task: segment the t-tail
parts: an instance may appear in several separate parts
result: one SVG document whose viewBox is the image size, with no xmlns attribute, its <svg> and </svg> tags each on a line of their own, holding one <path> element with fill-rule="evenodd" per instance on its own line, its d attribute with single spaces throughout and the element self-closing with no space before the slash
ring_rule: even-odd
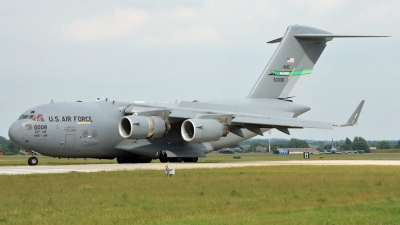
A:
<svg viewBox="0 0 400 225">
<path fill-rule="evenodd" d="M 299 92 L 312 72 L 316 63 L 326 46 L 326 42 L 330 41 L 334 38 L 361 37 L 385 37 L 383 36 L 371 36 L 349 35 L 335 35 L 325 31 L 310 27 L 297 25 L 293 25 L 288 27 L 283 37 L 267 42 L 270 43 L 280 43 L 277 49 L 262 73 L 257 82 L 247 97 L 250 98 L 262 98 L 285 99 L 291 98 L 297 96 Z"/>
</svg>

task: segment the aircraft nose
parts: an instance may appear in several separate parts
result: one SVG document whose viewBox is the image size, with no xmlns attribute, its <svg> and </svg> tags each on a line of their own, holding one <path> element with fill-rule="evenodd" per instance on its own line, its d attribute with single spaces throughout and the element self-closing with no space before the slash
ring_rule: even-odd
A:
<svg viewBox="0 0 400 225">
<path fill-rule="evenodd" d="M 9 137 L 12 141 L 12 142 L 16 144 L 21 142 L 23 135 L 23 129 L 22 125 L 19 121 L 15 121 L 10 127 L 8 133 Z"/>
</svg>

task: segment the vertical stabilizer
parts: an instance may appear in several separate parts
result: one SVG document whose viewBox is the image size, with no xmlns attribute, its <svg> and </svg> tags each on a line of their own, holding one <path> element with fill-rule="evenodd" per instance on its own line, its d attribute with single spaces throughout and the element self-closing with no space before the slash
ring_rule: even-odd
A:
<svg viewBox="0 0 400 225">
<path fill-rule="evenodd" d="M 332 40 L 332 37 L 329 37 L 330 33 L 315 28 L 297 25 L 293 25 L 288 27 L 284 36 L 267 43 L 275 43 L 280 42 L 280 44 L 255 85 L 248 96 L 250 98 L 267 98 L 284 99 L 294 97 L 296 96 L 303 86 L 308 77 L 312 72 L 315 64 L 326 46 L 326 42 Z M 316 37 L 312 35 L 323 35 L 320 37 Z M 295 36 L 299 34 L 299 38 Z"/>
<path fill-rule="evenodd" d="M 262 98 L 285 99 L 297 96 L 299 92 L 312 72 L 315 64 L 326 46 L 326 42 L 330 41 L 334 38 L 347 38 L 370 37 L 389 37 L 387 36 L 346 35 L 337 35 L 318 29 L 310 27 L 297 25 L 293 25 L 288 27 L 285 35 L 281 38 L 273 40 L 267 43 L 280 43 L 277 49 L 248 96 L 248 98 Z"/>
</svg>

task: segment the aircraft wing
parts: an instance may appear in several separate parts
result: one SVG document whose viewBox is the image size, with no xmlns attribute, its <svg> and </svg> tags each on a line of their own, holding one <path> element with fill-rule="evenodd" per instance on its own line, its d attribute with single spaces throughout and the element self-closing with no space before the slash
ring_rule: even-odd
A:
<svg viewBox="0 0 400 225">
<path fill-rule="evenodd" d="M 290 134 L 288 128 L 308 128 L 329 129 L 333 129 L 334 126 L 351 126 L 356 124 L 363 105 L 364 101 L 361 102 L 351 116 L 347 122 L 341 125 L 333 123 L 294 118 L 287 113 L 282 112 L 282 117 L 258 114 L 254 114 L 224 110 L 221 106 L 219 110 L 199 107 L 195 108 L 188 106 L 183 108 L 181 104 L 176 105 L 156 104 L 158 103 L 150 104 L 141 103 L 139 104 L 133 104 L 126 108 L 125 112 L 129 115 L 130 114 L 150 116 L 160 116 L 172 123 L 190 119 L 216 120 L 227 126 L 231 132 L 239 136 L 243 135 L 240 129 L 244 128 L 259 135 L 264 135 L 260 128 L 275 128 L 283 133 Z"/>
</svg>

